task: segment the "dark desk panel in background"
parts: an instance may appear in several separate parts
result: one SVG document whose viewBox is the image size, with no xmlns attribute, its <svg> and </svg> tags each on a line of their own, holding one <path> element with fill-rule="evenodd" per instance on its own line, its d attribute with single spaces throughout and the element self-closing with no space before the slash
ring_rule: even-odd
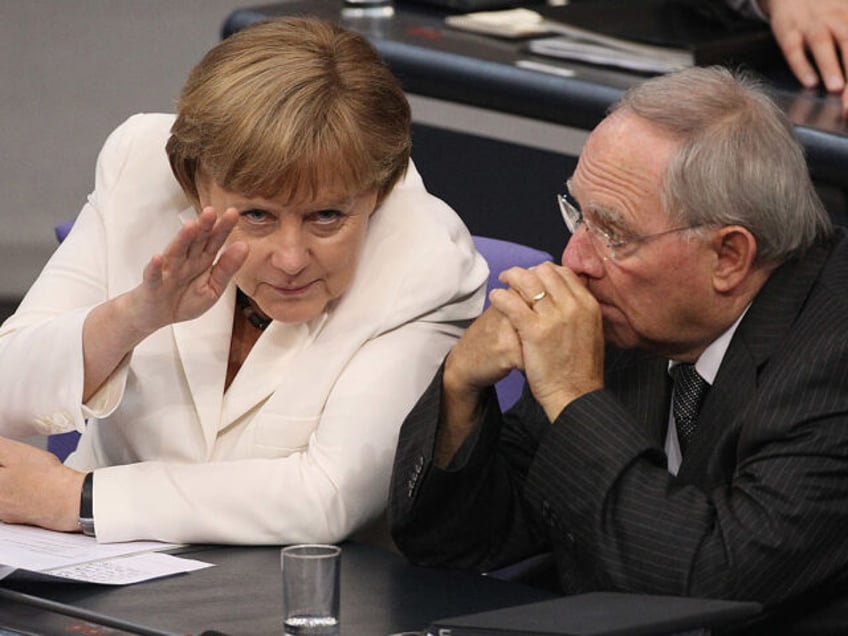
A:
<svg viewBox="0 0 848 636">
<path fill-rule="evenodd" d="M 443 14 L 399 2 L 395 18 L 380 20 L 347 20 L 345 24 L 367 34 L 409 92 L 590 130 L 599 122 L 608 107 L 629 87 L 642 81 L 645 76 L 577 63 L 564 63 L 523 53 L 523 42 L 506 40 L 449 29 L 443 25 Z M 848 126 L 842 117 L 839 97 L 801 89 L 781 60 L 776 60 L 774 66 L 762 70 L 772 87 L 775 98 L 790 116 L 808 152 L 812 170 L 817 179 L 842 186 L 844 182 L 844 168 L 848 159 Z M 223 25 L 223 34 L 227 35 L 258 19 L 281 15 L 310 14 L 339 21 L 339 0 L 293 0 L 235 11 Z M 515 67 L 519 59 L 532 59 L 575 71 L 575 78 L 566 78 Z"/>
<path fill-rule="evenodd" d="M 394 18 L 342 20 L 340 13 L 341 0 L 293 0 L 235 10 L 224 22 L 221 35 L 226 36 L 257 20 L 287 15 L 312 15 L 338 22 L 366 34 L 413 98 L 420 95 L 444 103 L 581 131 L 591 130 L 626 89 L 644 80 L 646 76 L 602 67 L 561 62 L 524 53 L 524 41 L 506 40 L 454 30 L 444 26 L 442 12 L 400 0 Z M 532 147 L 519 139 L 505 140 L 485 133 L 459 130 L 443 123 L 451 118 L 440 113 L 430 118 L 415 117 L 413 132 L 413 157 L 429 189 L 456 208 L 473 233 L 520 241 L 548 251 L 558 260 L 568 236 L 555 205 L 555 196 L 574 167 L 579 147 Z M 842 117 L 839 97 L 801 89 L 781 59 L 776 59 L 773 67 L 762 69 L 777 101 L 786 110 L 807 153 L 810 170 L 831 213 L 840 223 L 845 221 L 844 171 L 848 163 L 848 126 Z M 515 63 L 526 58 L 575 72 L 571 78 L 516 67 Z"/>
</svg>

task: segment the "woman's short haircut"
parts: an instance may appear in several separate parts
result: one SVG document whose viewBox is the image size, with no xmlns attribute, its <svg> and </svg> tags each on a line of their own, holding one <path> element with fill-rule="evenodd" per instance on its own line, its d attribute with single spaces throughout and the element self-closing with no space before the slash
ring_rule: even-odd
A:
<svg viewBox="0 0 848 636">
<path fill-rule="evenodd" d="M 671 160 L 662 185 L 661 198 L 665 211 L 678 223 L 689 225 L 739 225 L 747 228 L 757 238 L 757 262 L 778 263 L 801 254 L 816 242 L 832 233 L 831 221 L 812 184 L 803 150 L 786 116 L 767 94 L 759 82 L 745 73 L 720 67 L 689 69 L 649 80 L 627 92 L 612 112 L 629 112 L 655 125 L 680 141 L 679 148 Z"/>
<path fill-rule="evenodd" d="M 290 201 L 312 198 L 329 183 L 350 195 L 376 190 L 380 201 L 404 175 L 410 155 L 410 107 L 400 85 L 365 37 L 320 20 L 305 18 L 285 18 L 256 23 L 227 38 L 210 50 L 191 72 L 180 95 L 167 151 L 173 172 L 186 194 L 198 206 L 197 178 L 209 179 L 223 188 L 247 196 L 277 197 L 283 194 Z"/>
</svg>

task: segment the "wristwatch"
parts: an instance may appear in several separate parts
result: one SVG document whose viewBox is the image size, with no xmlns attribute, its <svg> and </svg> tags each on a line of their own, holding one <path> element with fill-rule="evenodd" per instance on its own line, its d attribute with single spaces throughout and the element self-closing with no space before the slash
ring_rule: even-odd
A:
<svg viewBox="0 0 848 636">
<path fill-rule="evenodd" d="M 88 472 L 84 478 L 80 498 L 80 509 L 78 521 L 79 526 L 83 533 L 88 536 L 95 536 L 95 530 L 93 514 L 93 472 Z"/>
</svg>

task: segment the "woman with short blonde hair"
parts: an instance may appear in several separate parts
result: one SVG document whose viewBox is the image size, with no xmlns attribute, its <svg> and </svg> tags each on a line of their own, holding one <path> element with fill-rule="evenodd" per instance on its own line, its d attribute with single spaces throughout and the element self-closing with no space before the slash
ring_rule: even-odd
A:
<svg viewBox="0 0 848 636">
<path fill-rule="evenodd" d="M 177 542 L 264 544 L 340 541 L 377 520 L 384 508 L 399 425 L 455 341 L 482 306 L 487 269 L 462 222 L 447 205 L 427 193 L 409 157 L 409 107 L 399 85 L 363 36 L 312 19 L 282 19 L 252 26 L 217 45 L 190 74 L 174 115 L 135 115 L 112 133 L 99 156 L 95 188 L 70 232 L 0 334 L 0 434 L 13 438 L 79 429 L 81 443 L 64 465 L 46 451 L 0 437 L 0 520 L 93 534 L 101 541 L 152 539 Z"/>
</svg>

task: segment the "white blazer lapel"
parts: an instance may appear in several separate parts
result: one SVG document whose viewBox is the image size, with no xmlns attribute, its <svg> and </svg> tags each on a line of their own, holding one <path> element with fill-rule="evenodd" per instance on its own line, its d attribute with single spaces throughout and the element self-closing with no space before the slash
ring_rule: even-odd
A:
<svg viewBox="0 0 848 636">
<path fill-rule="evenodd" d="M 195 409 L 202 427 L 208 450 L 212 448 L 221 423 L 221 412 L 231 338 L 235 296 L 235 289 L 232 285 L 211 309 L 196 319 L 172 325 L 176 347 Z"/>
<path fill-rule="evenodd" d="M 288 375 L 300 373 L 299 369 L 292 369 L 292 360 L 301 353 L 304 347 L 309 345 L 320 330 L 324 321 L 324 316 L 310 324 L 289 324 L 273 321 L 255 344 L 226 392 L 220 428 L 226 427 L 267 398 L 278 389 Z"/>
</svg>

